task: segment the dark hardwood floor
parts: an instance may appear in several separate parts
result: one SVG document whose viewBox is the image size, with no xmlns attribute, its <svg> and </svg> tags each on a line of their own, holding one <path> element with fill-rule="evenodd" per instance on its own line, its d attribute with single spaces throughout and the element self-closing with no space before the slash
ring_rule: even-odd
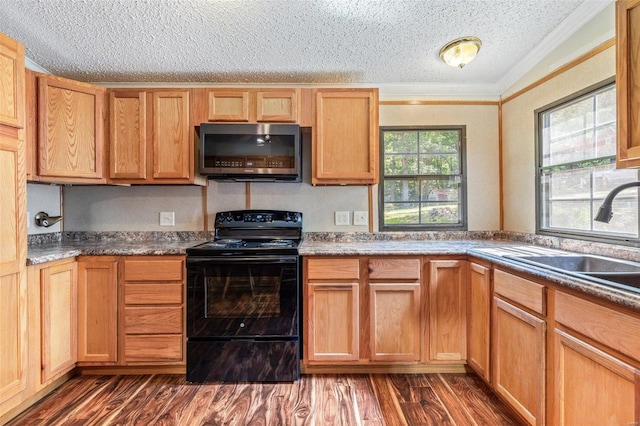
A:
<svg viewBox="0 0 640 426">
<path fill-rule="evenodd" d="M 31 408 L 12 420 L 8 425 L 284 425 L 391 425 L 519 425 L 498 399 L 478 377 L 472 375 L 456 374 L 398 375 L 305 375 L 297 383 L 257 384 L 190 384 L 180 375 L 111 376 L 78 376 L 69 381 Z"/>
</svg>

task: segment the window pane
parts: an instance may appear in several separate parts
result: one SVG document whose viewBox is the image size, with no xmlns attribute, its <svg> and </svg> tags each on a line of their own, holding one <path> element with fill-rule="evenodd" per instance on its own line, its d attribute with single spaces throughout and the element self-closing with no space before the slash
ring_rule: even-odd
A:
<svg viewBox="0 0 640 426">
<path fill-rule="evenodd" d="M 459 201 L 459 185 L 458 180 L 426 180 L 422 182 L 421 195 L 421 201 L 426 202 L 430 202 Z"/>
<path fill-rule="evenodd" d="M 439 131 L 430 131 L 420 132 L 419 136 L 420 144 L 420 153 L 450 153 L 457 154 L 459 149 L 459 131 L 447 131 L 441 130 Z"/>
<path fill-rule="evenodd" d="M 638 203 L 637 192 L 633 189 L 629 189 L 631 195 L 625 197 L 622 193 L 614 199 L 613 205 L 613 217 L 609 224 L 598 222 L 593 222 L 594 230 L 609 233 L 631 236 L 638 236 L 638 222 L 637 218 L 638 208 Z M 595 200 L 593 206 L 594 212 L 597 212 L 603 200 Z"/>
<path fill-rule="evenodd" d="M 612 87 L 600 93 L 596 97 L 596 125 L 600 126 L 606 123 L 615 123 L 616 119 L 616 98 L 615 87 Z"/>
<path fill-rule="evenodd" d="M 582 201 L 553 201 L 549 203 L 549 226 L 553 228 L 585 230 L 590 230 L 592 221 L 591 212 L 591 200 L 584 200 Z"/>
<path fill-rule="evenodd" d="M 442 224 L 453 224 L 458 223 L 460 219 L 459 214 L 459 207 L 457 203 L 449 203 L 443 204 L 439 203 L 434 205 L 424 205 L 421 212 L 421 223 Z"/>
<path fill-rule="evenodd" d="M 418 224 L 420 223 L 419 216 L 419 208 L 417 203 L 385 203 L 384 208 L 384 223 L 388 225 Z"/>
<path fill-rule="evenodd" d="M 551 173 L 544 177 L 549 184 L 548 195 L 549 199 L 568 198 L 591 198 L 591 168 L 584 169 L 570 170 Z"/>
<path fill-rule="evenodd" d="M 543 165 L 546 166 L 585 160 L 595 157 L 594 136 L 592 131 L 584 132 L 585 131 L 562 138 L 550 141 L 549 147 L 544 159 Z"/>
<path fill-rule="evenodd" d="M 384 150 L 385 154 L 390 153 L 416 153 L 418 149 L 418 136 L 416 131 L 389 131 L 384 133 Z"/>
<path fill-rule="evenodd" d="M 414 175 L 418 174 L 418 167 L 416 155 L 391 155 L 385 155 L 384 163 L 385 165 L 385 175 L 397 176 L 408 175 Z"/>
<path fill-rule="evenodd" d="M 446 175 L 459 174 L 459 158 L 457 154 L 450 155 L 446 154 L 436 154 L 434 155 L 420 155 L 419 158 L 420 163 L 419 166 L 420 174 L 426 175 L 430 174 L 437 175 Z"/>
<path fill-rule="evenodd" d="M 414 180 L 397 180 L 389 179 L 385 181 L 384 188 L 384 202 L 411 201 L 417 202 L 419 199 L 418 188 L 418 182 Z"/>
<path fill-rule="evenodd" d="M 616 127 L 615 123 L 612 123 L 599 128 L 596 131 L 596 148 L 595 157 L 614 156 L 616 155 Z"/>
<path fill-rule="evenodd" d="M 594 122 L 593 99 L 590 97 L 583 100 L 572 103 L 557 109 L 549 114 L 549 125 L 551 130 L 549 135 L 551 140 L 555 140 L 579 133 L 586 129 L 592 128 Z"/>
</svg>

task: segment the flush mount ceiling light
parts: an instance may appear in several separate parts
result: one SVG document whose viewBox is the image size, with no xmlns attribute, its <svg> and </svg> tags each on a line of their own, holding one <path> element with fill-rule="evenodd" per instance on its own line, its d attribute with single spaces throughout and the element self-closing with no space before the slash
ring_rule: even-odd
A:
<svg viewBox="0 0 640 426">
<path fill-rule="evenodd" d="M 440 51 L 440 58 L 449 65 L 455 67 L 463 68 L 467 63 L 471 62 L 479 51 L 482 44 L 481 40 L 479 38 L 472 36 L 464 37 L 452 41 L 445 45 Z"/>
</svg>

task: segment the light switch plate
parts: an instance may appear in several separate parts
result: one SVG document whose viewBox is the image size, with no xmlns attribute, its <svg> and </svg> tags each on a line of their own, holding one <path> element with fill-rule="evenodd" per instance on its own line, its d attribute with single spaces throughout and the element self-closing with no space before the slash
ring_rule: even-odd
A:
<svg viewBox="0 0 640 426">
<path fill-rule="evenodd" d="M 335 220 L 335 225 L 338 226 L 344 226 L 349 225 L 350 220 L 350 212 L 348 211 L 336 211 L 334 212 Z"/>
<path fill-rule="evenodd" d="M 160 212 L 160 226 L 175 226 L 175 212 Z"/>
<path fill-rule="evenodd" d="M 368 211 L 354 211 L 353 222 L 354 225 L 360 226 L 364 226 L 368 225 Z"/>
</svg>

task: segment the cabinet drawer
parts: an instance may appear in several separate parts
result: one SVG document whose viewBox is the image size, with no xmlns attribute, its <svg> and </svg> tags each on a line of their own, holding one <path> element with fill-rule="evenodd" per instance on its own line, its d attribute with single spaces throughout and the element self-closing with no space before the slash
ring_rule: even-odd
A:
<svg viewBox="0 0 640 426">
<path fill-rule="evenodd" d="M 340 258 L 312 258 L 307 260 L 307 273 L 308 279 L 359 279 L 359 259 L 355 258 L 342 259 Z"/>
<path fill-rule="evenodd" d="M 419 258 L 397 259 L 399 258 L 373 258 L 368 261 L 369 275 L 369 279 L 414 279 L 419 280 L 420 278 L 421 263 Z"/>
<path fill-rule="evenodd" d="M 542 285 L 536 283 L 514 275 L 496 269 L 494 272 L 494 291 L 499 294 L 539 314 L 546 315 L 546 288 Z"/>
<path fill-rule="evenodd" d="M 183 299 L 183 287 L 181 283 L 155 283 L 151 284 L 143 283 L 131 283 L 125 285 L 125 305 L 134 305 L 181 304 Z"/>
<path fill-rule="evenodd" d="M 557 322 L 564 325 L 632 358 L 640 361 L 640 319 L 594 303 L 560 292 L 556 292 L 555 299 L 555 317 Z"/>
<path fill-rule="evenodd" d="M 182 333 L 183 315 L 182 307 L 125 307 L 125 334 L 159 334 Z"/>
<path fill-rule="evenodd" d="M 129 335 L 125 337 L 125 360 L 130 362 L 141 361 L 181 361 L 183 357 L 183 340 L 182 335 L 155 335 L 151 336 L 139 335 Z"/>
<path fill-rule="evenodd" d="M 184 263 L 183 259 L 174 258 L 170 259 L 149 260 L 145 259 L 133 260 L 125 260 L 124 265 L 124 281 L 183 281 L 184 272 Z"/>
</svg>

